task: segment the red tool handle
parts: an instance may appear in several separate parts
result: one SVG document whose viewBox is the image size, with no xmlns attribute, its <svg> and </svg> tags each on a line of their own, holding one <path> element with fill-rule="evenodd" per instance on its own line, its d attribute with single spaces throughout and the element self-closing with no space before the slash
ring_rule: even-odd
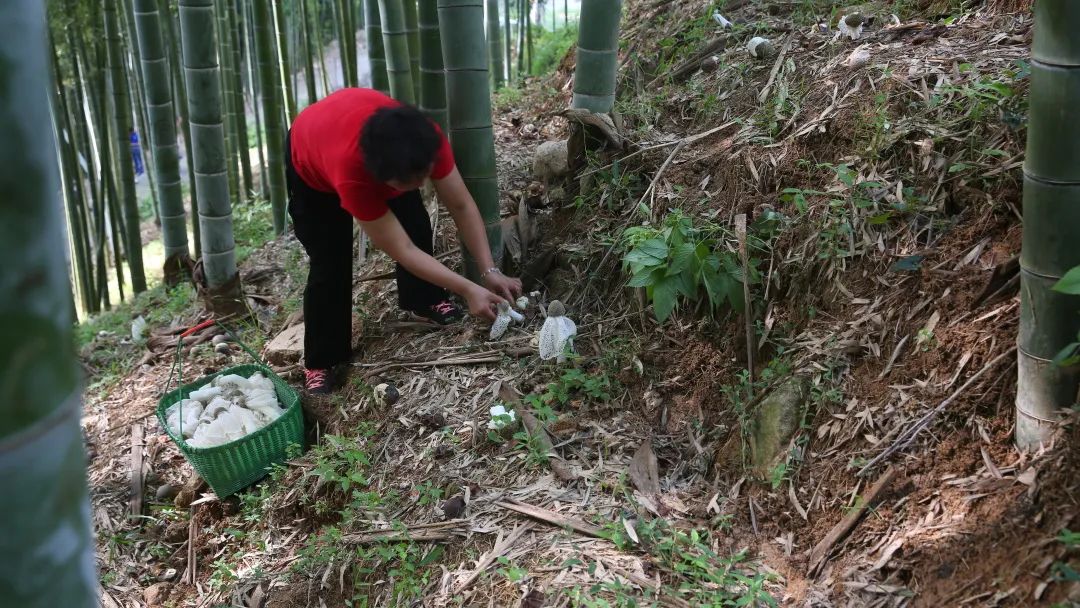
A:
<svg viewBox="0 0 1080 608">
<path fill-rule="evenodd" d="M 185 338 L 201 330 L 214 324 L 215 320 L 211 318 L 207 320 L 184 331 L 180 336 L 181 338 Z"/>
</svg>

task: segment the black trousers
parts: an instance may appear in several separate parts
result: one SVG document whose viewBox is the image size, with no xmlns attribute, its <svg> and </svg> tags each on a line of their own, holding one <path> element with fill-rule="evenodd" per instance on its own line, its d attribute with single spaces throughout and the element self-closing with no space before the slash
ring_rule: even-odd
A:
<svg viewBox="0 0 1080 608">
<path fill-rule="evenodd" d="M 288 211 L 293 221 L 295 233 L 309 256 L 310 266 L 304 298 L 305 336 L 305 367 L 309 369 L 326 369 L 348 360 L 351 356 L 353 217 L 341 207 L 338 195 L 314 190 L 298 176 L 291 162 L 291 147 L 286 137 L 286 175 L 289 197 Z M 388 206 L 414 244 L 429 254 L 433 254 L 433 235 L 429 218 L 418 189 L 388 201 Z M 448 298 L 448 292 L 415 276 L 398 264 L 396 270 L 399 307 L 408 310 L 423 310 Z"/>
</svg>

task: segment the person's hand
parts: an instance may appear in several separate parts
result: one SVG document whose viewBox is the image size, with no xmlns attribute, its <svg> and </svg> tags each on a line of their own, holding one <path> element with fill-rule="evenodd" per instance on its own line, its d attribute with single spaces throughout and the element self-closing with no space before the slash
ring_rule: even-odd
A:
<svg viewBox="0 0 1080 608">
<path fill-rule="evenodd" d="M 497 304 L 504 302 L 503 298 L 483 287 L 477 285 L 466 294 L 465 294 L 470 314 L 476 317 L 491 321 L 495 320 L 497 313 Z"/>
<path fill-rule="evenodd" d="M 522 284 L 520 279 L 505 276 L 499 272 L 490 272 L 484 278 L 484 284 L 490 291 L 500 296 L 510 302 L 513 302 L 522 295 Z"/>
</svg>

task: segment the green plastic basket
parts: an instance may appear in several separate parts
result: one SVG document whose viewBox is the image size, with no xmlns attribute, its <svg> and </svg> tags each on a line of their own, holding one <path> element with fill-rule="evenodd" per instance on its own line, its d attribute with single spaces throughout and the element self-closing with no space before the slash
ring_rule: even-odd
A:
<svg viewBox="0 0 1080 608">
<path fill-rule="evenodd" d="M 283 462 L 287 459 L 290 445 L 303 446 L 304 438 L 303 416 L 299 394 L 263 363 L 255 363 L 230 367 L 165 393 L 158 403 L 156 414 L 162 428 L 200 475 L 221 499 L 254 483 L 268 474 L 273 465 Z M 279 402 L 285 410 L 282 415 L 254 433 L 232 442 L 211 448 L 200 448 L 189 446 L 182 436 L 176 437 L 167 426 L 166 411 L 172 405 L 185 398 L 193 391 L 211 382 L 215 377 L 232 374 L 248 377 L 256 372 L 261 372 L 274 384 Z M 174 367 L 177 371 L 177 384 L 181 384 L 182 366 L 180 362 L 183 337 L 210 324 L 204 323 L 187 332 L 179 339 Z M 258 362 L 258 357 L 226 328 L 236 342 Z M 171 371 L 167 391 L 173 377 Z"/>
</svg>

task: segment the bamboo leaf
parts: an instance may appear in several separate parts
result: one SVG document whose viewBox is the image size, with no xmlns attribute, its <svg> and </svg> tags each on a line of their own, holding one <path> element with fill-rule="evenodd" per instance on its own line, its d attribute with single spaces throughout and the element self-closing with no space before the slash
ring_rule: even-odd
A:
<svg viewBox="0 0 1080 608">
<path fill-rule="evenodd" d="M 1073 295 L 1080 295 L 1080 265 L 1068 271 L 1053 287 L 1053 290 L 1062 293 Z"/>
</svg>

